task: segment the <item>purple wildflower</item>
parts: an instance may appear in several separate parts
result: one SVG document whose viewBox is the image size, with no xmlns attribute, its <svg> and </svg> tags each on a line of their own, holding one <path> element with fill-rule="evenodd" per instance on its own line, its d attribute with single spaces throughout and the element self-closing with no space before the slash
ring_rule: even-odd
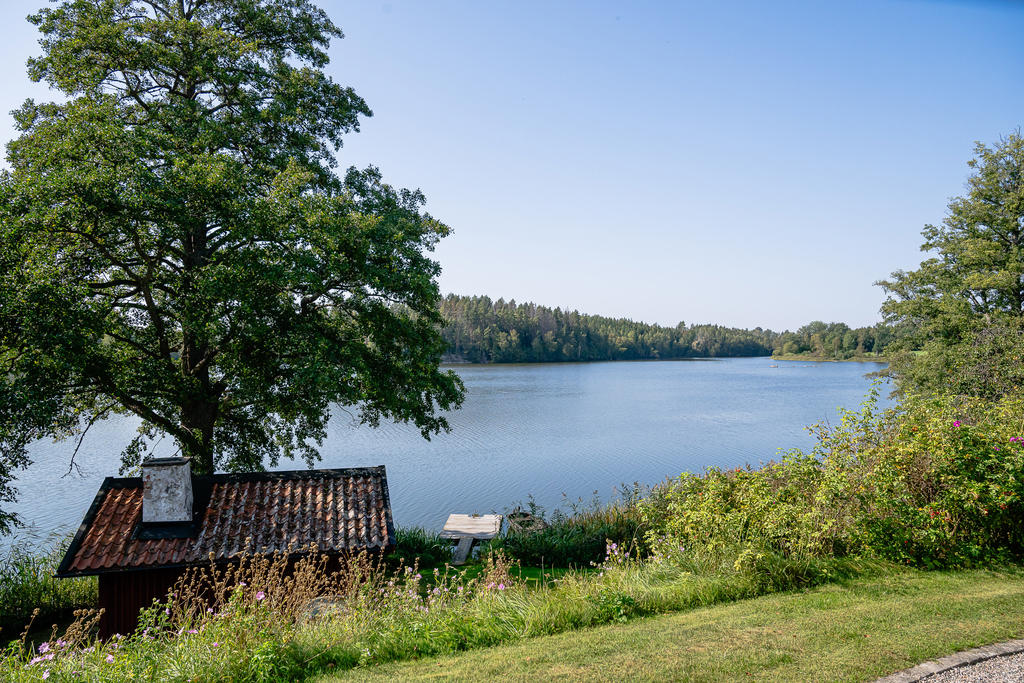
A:
<svg viewBox="0 0 1024 683">
<path fill-rule="evenodd" d="M 114 657 L 113 655 L 108 653 L 105 659 L 106 663 L 113 663 L 114 661 Z"/>
<path fill-rule="evenodd" d="M 260 591 L 256 593 L 255 598 L 257 602 L 264 600 L 266 596 L 264 591 Z"/>
</svg>

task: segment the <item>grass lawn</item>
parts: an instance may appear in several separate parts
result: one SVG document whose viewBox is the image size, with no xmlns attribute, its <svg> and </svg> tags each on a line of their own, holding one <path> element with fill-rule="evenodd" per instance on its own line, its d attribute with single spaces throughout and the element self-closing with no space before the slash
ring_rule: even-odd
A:
<svg viewBox="0 0 1024 683">
<path fill-rule="evenodd" d="M 444 657 L 364 668 L 318 679 L 322 682 L 355 680 L 586 680 L 682 680 L 865 681 L 955 651 L 1024 635 L 1024 573 L 1019 571 L 995 572 L 978 570 L 957 572 L 913 572 L 849 581 L 799 593 L 781 594 L 541 638 Z"/>
</svg>

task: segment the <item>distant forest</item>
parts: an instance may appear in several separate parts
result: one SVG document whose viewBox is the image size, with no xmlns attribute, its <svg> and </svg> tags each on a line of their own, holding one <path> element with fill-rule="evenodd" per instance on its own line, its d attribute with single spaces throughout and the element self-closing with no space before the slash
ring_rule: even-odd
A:
<svg viewBox="0 0 1024 683">
<path fill-rule="evenodd" d="M 852 329 L 843 323 L 812 322 L 796 331 L 779 333 L 759 327 L 751 330 L 705 324 L 668 327 L 541 306 L 480 296 L 449 295 L 442 300 L 441 311 L 447 322 L 442 334 L 448 346 L 447 359 L 474 362 L 543 362 L 738 357 L 796 354 L 815 359 L 838 360 L 880 354 L 895 337 L 893 329 L 884 325 Z"/>
</svg>

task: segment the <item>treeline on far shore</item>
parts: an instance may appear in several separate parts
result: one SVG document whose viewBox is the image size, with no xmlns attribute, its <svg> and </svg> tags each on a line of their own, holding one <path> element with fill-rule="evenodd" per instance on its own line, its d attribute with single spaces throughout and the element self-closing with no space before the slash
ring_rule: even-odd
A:
<svg viewBox="0 0 1024 683">
<path fill-rule="evenodd" d="M 503 299 L 493 300 L 486 296 L 462 296 L 451 294 L 442 300 L 441 311 L 447 323 L 443 331 L 448 359 L 479 363 L 550 362 L 618 360 L 641 360 L 784 355 L 823 360 L 842 360 L 880 356 L 897 335 L 894 329 L 886 325 L 852 328 L 842 323 L 813 322 L 793 332 L 776 332 L 764 328 L 740 329 L 710 324 L 688 325 L 682 322 L 672 328 L 620 318 L 612 318 Z"/>
</svg>

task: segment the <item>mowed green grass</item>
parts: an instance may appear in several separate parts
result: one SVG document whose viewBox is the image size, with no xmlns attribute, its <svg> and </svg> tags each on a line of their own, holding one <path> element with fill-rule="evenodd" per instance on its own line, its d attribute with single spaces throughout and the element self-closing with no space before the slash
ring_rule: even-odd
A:
<svg viewBox="0 0 1024 683">
<path fill-rule="evenodd" d="M 369 667 L 319 679 L 321 683 L 332 681 L 456 680 L 569 681 L 676 680 L 691 681 L 756 680 L 785 681 L 866 681 L 949 653 L 1024 635 L 1024 574 L 1016 570 L 997 572 L 979 570 L 955 572 L 908 572 L 830 585 L 802 593 L 789 593 L 528 640 L 511 645 L 465 652 L 459 655 Z"/>
</svg>

